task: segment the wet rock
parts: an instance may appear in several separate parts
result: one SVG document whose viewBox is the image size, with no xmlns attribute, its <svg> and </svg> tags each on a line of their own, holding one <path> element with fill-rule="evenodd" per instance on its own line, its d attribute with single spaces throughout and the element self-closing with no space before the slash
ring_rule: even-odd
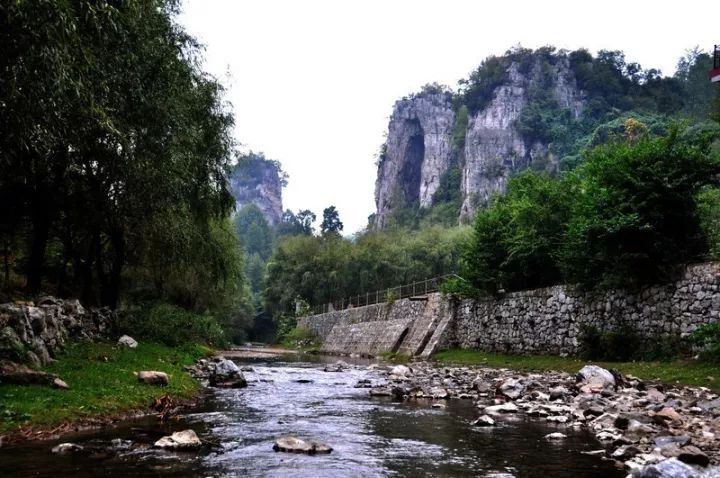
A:
<svg viewBox="0 0 720 478">
<path fill-rule="evenodd" d="M 169 436 L 165 436 L 155 442 L 154 446 L 158 448 L 181 450 L 194 449 L 200 447 L 202 443 L 195 432 L 191 429 L 173 433 Z"/>
<path fill-rule="evenodd" d="M 691 445 L 680 448 L 680 452 L 677 456 L 677 459 L 685 463 L 694 465 L 698 465 L 703 467 L 707 466 L 710 462 L 709 456 L 696 447 Z"/>
<path fill-rule="evenodd" d="M 498 388 L 498 392 L 503 395 L 513 400 L 517 399 L 523 394 L 524 390 L 524 386 L 520 382 L 516 380 L 511 378 L 502 383 Z"/>
<path fill-rule="evenodd" d="M 323 370 L 326 372 L 341 372 L 350 368 L 348 364 L 343 361 L 338 361 L 333 364 L 329 364 L 325 366 Z"/>
<path fill-rule="evenodd" d="M 319 453 L 330 453 L 333 449 L 327 444 L 309 440 L 305 440 L 291 436 L 276 438 L 273 448 L 276 451 L 294 453 L 303 453 L 312 455 Z"/>
<path fill-rule="evenodd" d="M 632 478 L 697 478 L 697 474 L 693 468 L 682 462 L 674 458 L 670 458 L 661 462 L 643 467 L 632 471 Z"/>
<path fill-rule="evenodd" d="M 372 396 L 376 396 L 380 397 L 383 396 L 387 396 L 389 397 L 393 395 L 392 391 L 388 388 L 384 387 L 377 387 L 379 388 L 374 388 L 369 391 L 369 395 Z"/>
<path fill-rule="evenodd" d="M 222 358 L 216 362 L 209 376 L 209 385 L 218 388 L 243 388 L 248 386 L 247 381 L 237 365 L 233 361 Z"/>
<path fill-rule="evenodd" d="M 84 447 L 80 445 L 73 443 L 62 443 L 52 448 L 51 453 L 64 455 L 71 454 L 79 453 L 84 451 Z"/>
<path fill-rule="evenodd" d="M 471 388 L 476 391 L 480 393 L 488 393 L 492 391 L 492 387 L 490 383 L 482 377 L 478 377 L 472 381 Z"/>
<path fill-rule="evenodd" d="M 581 382 L 582 386 L 591 391 L 599 391 L 608 388 L 614 388 L 616 383 L 614 375 L 609 371 L 596 365 L 585 365 L 579 372 L 577 376 L 578 382 Z"/>
<path fill-rule="evenodd" d="M 131 337 L 127 335 L 122 335 L 118 340 L 117 345 L 122 346 L 130 348 L 135 348 L 138 346 L 138 342 L 134 339 Z"/>
<path fill-rule="evenodd" d="M 675 425 L 679 425 L 683 423 L 682 417 L 672 408 L 666 407 L 657 412 L 653 417 L 654 421 L 659 424 L 664 425 L 671 423 Z"/>
<path fill-rule="evenodd" d="M 549 400 L 554 401 L 560 399 L 562 399 L 570 394 L 569 390 L 566 387 L 560 386 L 553 388 L 549 390 Z"/>
<path fill-rule="evenodd" d="M 372 388 L 372 381 L 369 379 L 360 379 L 354 386 L 354 388 Z"/>
<path fill-rule="evenodd" d="M 690 437 L 686 436 L 662 436 L 654 438 L 654 442 L 657 447 L 662 449 L 662 448 L 670 446 L 676 446 L 681 447 L 686 445 L 690 443 Z"/>
<path fill-rule="evenodd" d="M 616 460 L 625 461 L 630 459 L 641 453 L 641 451 L 638 447 L 631 445 L 627 445 L 617 448 L 611 455 L 611 457 Z"/>
<path fill-rule="evenodd" d="M 484 411 L 488 414 L 513 413 L 517 413 L 519 410 L 518 406 L 513 403 L 510 402 L 502 404 L 485 407 Z"/>
<path fill-rule="evenodd" d="M 449 394 L 447 390 L 445 388 L 439 387 L 435 387 L 430 390 L 430 395 L 432 398 L 441 399 L 445 399 L 449 398 Z"/>
<path fill-rule="evenodd" d="M 568 437 L 564 434 L 559 432 L 554 432 L 556 433 L 551 433 L 544 436 L 545 439 L 551 441 L 562 440 Z"/>
<path fill-rule="evenodd" d="M 482 427 L 490 427 L 495 426 L 495 420 L 489 416 L 487 415 L 483 415 L 479 417 L 479 418 L 472 422 L 472 425 Z"/>
<path fill-rule="evenodd" d="M 412 375 L 412 369 L 404 365 L 397 365 L 391 369 L 390 374 L 399 377 L 408 377 Z"/>
<path fill-rule="evenodd" d="M 166 373 L 158 371 L 141 371 L 136 374 L 139 382 L 150 385 L 157 385 L 164 386 L 168 385 L 169 381 L 169 377 Z"/>
</svg>

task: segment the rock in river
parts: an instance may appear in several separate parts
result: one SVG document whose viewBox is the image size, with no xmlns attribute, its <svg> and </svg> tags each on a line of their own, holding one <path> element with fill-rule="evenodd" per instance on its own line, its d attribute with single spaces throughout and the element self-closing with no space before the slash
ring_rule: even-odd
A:
<svg viewBox="0 0 720 478">
<path fill-rule="evenodd" d="M 305 440 L 295 437 L 288 436 L 284 437 L 276 438 L 273 448 L 276 451 L 295 453 L 317 454 L 318 453 L 330 453 L 333 449 L 326 444 L 309 440 Z"/>
<path fill-rule="evenodd" d="M 85 448 L 83 446 L 73 443 L 62 443 L 52 448 L 52 453 L 57 454 L 70 454 L 82 452 Z"/>
<path fill-rule="evenodd" d="M 194 449 L 200 447 L 202 443 L 195 432 L 191 429 L 173 433 L 172 435 L 163 437 L 155 442 L 154 446 L 160 448 L 180 450 Z"/>
<path fill-rule="evenodd" d="M 221 359 L 216 363 L 214 364 L 214 368 L 209 378 L 209 385 L 214 387 L 225 388 L 242 388 L 247 386 L 247 382 L 244 376 L 236 364 L 230 360 L 226 359 Z"/>
</svg>

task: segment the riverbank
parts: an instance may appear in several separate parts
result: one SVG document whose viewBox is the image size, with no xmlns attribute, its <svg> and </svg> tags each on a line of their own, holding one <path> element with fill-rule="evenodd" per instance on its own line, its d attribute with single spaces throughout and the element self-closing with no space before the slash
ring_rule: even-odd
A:
<svg viewBox="0 0 720 478">
<path fill-rule="evenodd" d="M 720 391 L 720 365 L 690 359 L 665 362 L 599 362 L 583 360 L 576 357 L 567 357 L 536 355 L 512 355 L 488 353 L 476 350 L 460 349 L 453 349 L 440 352 L 433 356 L 433 361 L 440 363 L 459 365 L 474 365 L 495 368 L 508 368 L 532 371 L 558 371 L 574 373 L 587 363 L 593 363 L 608 369 L 614 369 L 625 375 L 631 375 L 644 380 L 653 380 L 675 385 L 685 385 L 706 387 L 716 391 Z"/>
<path fill-rule="evenodd" d="M 107 425 L 124 418 L 150 413 L 149 405 L 156 399 L 166 394 L 178 403 L 187 401 L 196 396 L 200 389 L 200 384 L 185 371 L 184 367 L 192 364 L 198 359 L 211 354 L 212 350 L 202 346 L 192 345 L 173 348 L 158 344 L 140 343 L 137 348 L 128 348 L 105 342 L 79 342 L 70 344 L 58 355 L 57 360 L 41 370 L 57 375 L 70 387 L 66 390 L 39 385 L 20 385 L 0 384 L 0 436 L 6 441 L 27 439 L 46 438 L 55 434 L 90 427 Z M 168 386 L 161 387 L 139 383 L 134 373 L 141 370 L 155 370 L 167 373 L 170 378 Z"/>
</svg>

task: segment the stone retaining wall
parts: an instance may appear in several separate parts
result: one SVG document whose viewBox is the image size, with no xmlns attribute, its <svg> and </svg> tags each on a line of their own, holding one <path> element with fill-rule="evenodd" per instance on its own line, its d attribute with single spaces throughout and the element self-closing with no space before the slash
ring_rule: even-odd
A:
<svg viewBox="0 0 720 478">
<path fill-rule="evenodd" d="M 0 304 L 0 359 L 5 359 L 39 365 L 48 363 L 58 350 L 62 348 L 69 338 L 96 338 L 108 334 L 112 325 L 113 315 L 109 308 L 96 308 L 86 309 L 76 300 L 64 300 L 51 297 L 44 297 L 33 303 L 12 303 Z"/>
<path fill-rule="evenodd" d="M 720 263 L 706 263 L 688 266 L 679 280 L 671 284 L 649 287 L 633 294 L 625 291 L 583 292 L 567 285 L 508 294 L 501 298 L 482 300 L 466 300 L 456 303 L 437 294 L 429 294 L 426 301 L 399 300 L 392 304 L 380 304 L 307 317 L 299 319 L 299 326 L 314 330 L 325 342 L 325 348 L 334 352 L 350 351 L 369 354 L 378 348 L 373 340 L 365 341 L 353 332 L 355 339 L 339 341 L 340 329 L 332 336 L 334 328 L 369 322 L 378 324 L 362 326 L 368 336 L 381 337 L 385 321 L 409 319 L 408 330 L 417 331 L 405 335 L 414 337 L 412 344 L 402 343 L 400 349 L 412 354 L 425 356 L 439 348 L 451 346 L 509 353 L 575 354 L 579 351 L 580 337 L 585 327 L 593 327 L 602 332 L 629 327 L 642 337 L 652 339 L 665 336 L 684 337 L 702 324 L 717 320 L 720 313 Z M 433 335 L 428 344 L 428 334 Z"/>
</svg>

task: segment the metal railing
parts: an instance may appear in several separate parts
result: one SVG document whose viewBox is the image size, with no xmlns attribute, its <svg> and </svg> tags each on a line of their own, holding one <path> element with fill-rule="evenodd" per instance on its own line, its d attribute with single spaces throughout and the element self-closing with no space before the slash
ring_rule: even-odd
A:
<svg viewBox="0 0 720 478">
<path fill-rule="evenodd" d="M 335 311 L 393 301 L 406 298 L 417 297 L 421 297 L 433 292 L 438 292 L 441 284 L 446 280 L 452 277 L 464 280 L 456 274 L 448 274 L 437 277 L 394 287 L 352 296 L 331 302 L 322 304 L 318 304 L 310 308 L 310 315 L 321 314 Z"/>
</svg>

